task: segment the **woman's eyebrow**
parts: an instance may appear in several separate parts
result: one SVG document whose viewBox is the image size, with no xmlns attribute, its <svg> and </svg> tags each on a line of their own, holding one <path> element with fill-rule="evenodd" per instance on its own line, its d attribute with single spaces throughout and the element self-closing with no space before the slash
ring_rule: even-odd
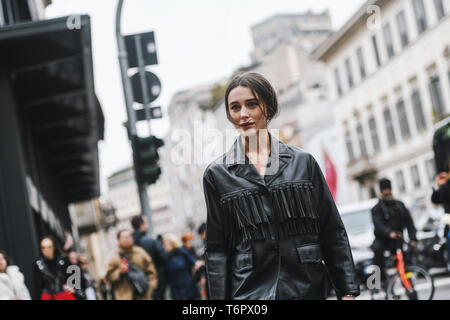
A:
<svg viewBox="0 0 450 320">
<path fill-rule="evenodd" d="M 251 99 L 244 100 L 247 102 L 255 101 L 257 102 L 259 101 L 255 98 L 251 98 Z M 233 101 L 229 102 L 229 105 L 238 104 L 239 104 L 239 101 Z"/>
</svg>

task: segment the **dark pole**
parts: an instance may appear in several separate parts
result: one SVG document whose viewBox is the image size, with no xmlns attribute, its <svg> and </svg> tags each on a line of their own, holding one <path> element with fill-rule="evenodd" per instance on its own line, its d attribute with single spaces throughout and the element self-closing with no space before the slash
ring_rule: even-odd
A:
<svg viewBox="0 0 450 320">
<path fill-rule="evenodd" d="M 118 0 L 118 3 L 116 13 L 116 34 L 118 49 L 118 55 L 125 101 L 128 119 L 127 126 L 127 130 L 131 143 L 133 155 L 134 168 L 136 181 L 138 188 L 139 197 L 141 206 L 142 214 L 147 217 L 148 227 L 148 234 L 153 235 L 153 227 L 150 208 L 146 185 L 141 180 L 136 172 L 137 162 L 134 156 L 135 154 L 135 137 L 137 137 L 136 124 L 136 116 L 133 107 L 133 94 L 129 77 L 127 73 L 128 69 L 128 56 L 123 36 L 121 34 L 121 13 L 124 0 Z"/>
</svg>

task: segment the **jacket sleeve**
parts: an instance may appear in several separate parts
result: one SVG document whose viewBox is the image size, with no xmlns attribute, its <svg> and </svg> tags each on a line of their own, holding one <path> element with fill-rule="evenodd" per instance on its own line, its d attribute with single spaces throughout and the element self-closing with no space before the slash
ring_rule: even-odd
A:
<svg viewBox="0 0 450 320">
<path fill-rule="evenodd" d="M 355 269 L 351 250 L 346 231 L 321 170 L 315 159 L 311 155 L 310 162 L 310 167 L 312 171 L 313 182 L 314 188 L 313 193 L 315 200 L 315 204 L 318 211 L 320 223 L 320 243 L 323 254 L 323 259 L 336 292 L 338 299 L 346 295 L 351 295 L 356 296 L 360 294 L 359 285 L 356 279 Z"/>
<path fill-rule="evenodd" d="M 120 259 L 118 259 L 115 255 L 111 260 L 108 265 L 107 270 L 105 277 L 106 280 L 112 283 L 118 282 L 119 281 L 121 276 L 120 269 Z"/>
<path fill-rule="evenodd" d="M 228 289 L 228 280 L 229 276 L 228 269 L 228 254 L 226 248 L 224 229 L 224 214 L 219 203 L 219 196 L 215 184 L 207 168 L 204 174 L 203 179 L 203 186 L 207 212 L 206 242 L 205 255 L 205 259 L 209 300 L 221 300 L 229 298 Z"/>
<path fill-rule="evenodd" d="M 434 204 L 444 204 L 445 201 L 450 201 L 447 199 L 450 199 L 450 187 L 449 183 L 448 183 L 441 186 L 436 190 L 433 190 L 433 193 L 431 199 Z"/>
<path fill-rule="evenodd" d="M 157 288 L 158 283 L 157 276 L 157 272 L 155 266 L 151 257 L 145 252 L 143 252 L 144 256 L 145 271 L 144 269 L 144 271 L 147 276 L 150 285 L 150 289 L 149 289 L 151 292 Z"/>
<path fill-rule="evenodd" d="M 34 286 L 33 295 L 32 299 L 35 300 L 40 300 L 42 291 L 43 283 L 42 275 L 37 265 L 37 261 L 36 260 L 33 264 L 33 268 Z"/>
<path fill-rule="evenodd" d="M 403 209 L 405 217 L 405 224 L 408 231 L 408 235 L 410 240 L 416 241 L 417 240 L 416 235 L 416 229 L 410 213 L 409 211 L 403 203 L 401 203 L 401 205 Z"/>
<path fill-rule="evenodd" d="M 27 287 L 26 286 L 24 280 L 24 276 L 20 271 L 18 268 L 17 269 L 11 276 L 12 277 L 14 281 L 13 281 L 15 289 L 16 295 L 22 300 L 31 300 L 31 297 Z"/>
<path fill-rule="evenodd" d="M 168 254 L 167 252 L 159 241 L 156 240 L 154 244 L 155 248 L 155 250 L 154 251 L 156 256 L 154 260 L 155 264 L 158 263 L 158 265 L 163 265 L 167 263 L 168 258 Z"/>
<path fill-rule="evenodd" d="M 374 233 L 376 237 L 380 237 L 384 240 L 386 240 L 390 239 L 389 235 L 392 231 L 392 230 L 385 222 L 383 218 L 383 210 L 381 207 L 381 205 L 377 205 L 371 210 L 373 223 L 374 225 Z"/>
</svg>

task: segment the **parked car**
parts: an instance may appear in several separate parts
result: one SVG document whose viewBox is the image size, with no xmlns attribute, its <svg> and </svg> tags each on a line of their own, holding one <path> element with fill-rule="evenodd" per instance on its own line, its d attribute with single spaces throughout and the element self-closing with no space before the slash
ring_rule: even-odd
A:
<svg viewBox="0 0 450 320">
<path fill-rule="evenodd" d="M 370 247 L 374 240 L 374 228 L 371 213 L 371 209 L 377 204 L 378 200 L 377 198 L 338 207 L 342 220 L 346 229 L 353 256 L 356 271 L 358 279 L 361 284 L 364 284 L 368 274 L 368 267 L 373 264 L 373 258 L 374 254 Z"/>
</svg>

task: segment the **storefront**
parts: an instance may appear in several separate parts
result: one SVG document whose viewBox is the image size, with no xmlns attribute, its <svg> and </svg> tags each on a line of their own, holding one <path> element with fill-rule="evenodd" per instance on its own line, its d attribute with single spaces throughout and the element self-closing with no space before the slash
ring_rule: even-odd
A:
<svg viewBox="0 0 450 320">
<path fill-rule="evenodd" d="M 0 248 L 8 252 L 25 275 L 28 287 L 33 291 L 32 263 L 38 254 L 39 239 L 45 235 L 53 235 L 62 243 L 65 230 L 71 230 L 72 225 L 67 205 L 91 199 L 100 196 L 98 149 L 96 144 L 103 138 L 104 118 L 100 105 L 95 95 L 92 61 L 90 20 L 88 16 L 79 16 L 76 25 L 71 28 L 67 18 L 20 23 L 0 27 Z"/>
</svg>

